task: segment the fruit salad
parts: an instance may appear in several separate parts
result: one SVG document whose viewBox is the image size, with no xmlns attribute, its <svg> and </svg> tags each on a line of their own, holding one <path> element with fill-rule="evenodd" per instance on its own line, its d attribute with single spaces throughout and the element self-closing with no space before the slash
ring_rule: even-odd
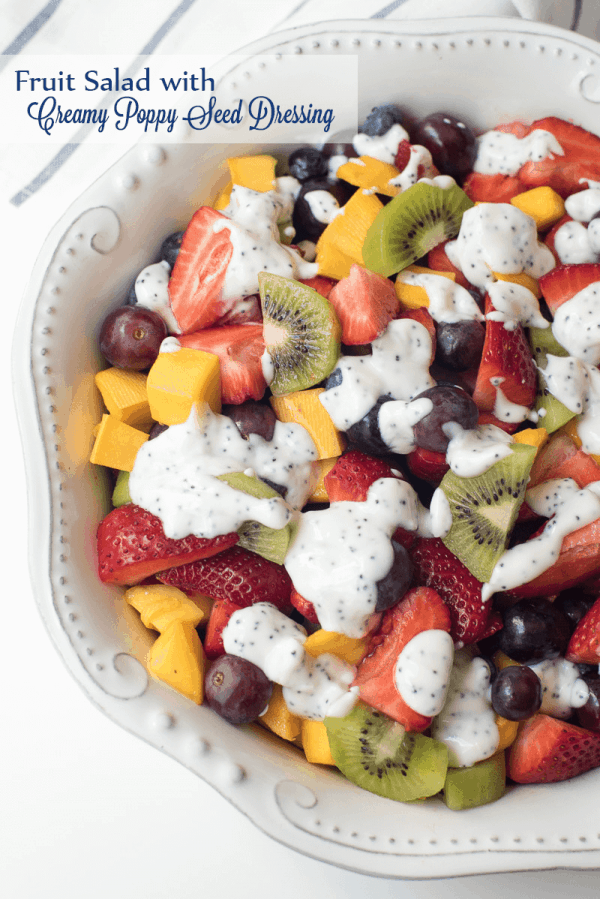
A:
<svg viewBox="0 0 600 899">
<path fill-rule="evenodd" d="M 235 725 L 256 723 L 302 749 L 311 763 L 336 766 L 351 782 L 390 799 L 405 801 L 437 796 L 452 810 L 500 800 L 508 785 L 566 780 L 600 766 L 600 139 L 560 118 L 504 124 L 482 135 L 446 111 L 415 121 L 394 103 L 371 111 L 352 144 L 297 148 L 284 162 L 266 154 L 229 159 L 230 181 L 211 205 L 197 210 L 185 231 L 167 237 L 158 260 L 140 272 L 127 297 L 103 322 L 99 344 L 108 366 L 95 376 L 107 410 L 97 428 L 91 462 L 107 467 L 114 482 L 113 509 L 97 529 L 98 573 L 102 583 L 118 585 L 154 637 L 146 662 L 151 675 Z"/>
</svg>

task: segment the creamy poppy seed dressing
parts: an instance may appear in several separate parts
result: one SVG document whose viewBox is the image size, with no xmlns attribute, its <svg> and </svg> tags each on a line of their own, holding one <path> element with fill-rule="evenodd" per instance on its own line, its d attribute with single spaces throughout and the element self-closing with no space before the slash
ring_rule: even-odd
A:
<svg viewBox="0 0 600 899">
<path fill-rule="evenodd" d="M 425 397 L 411 402 L 406 402 L 402 400 L 392 400 L 381 405 L 378 415 L 378 425 L 381 436 L 386 445 L 394 452 L 401 454 L 408 454 L 415 448 L 414 435 L 414 426 L 423 418 L 430 413 L 433 408 L 433 402 Z"/>
<path fill-rule="evenodd" d="M 504 378 L 498 377 L 490 379 L 495 389 L 496 395 L 493 411 L 494 416 L 499 420 L 511 423 L 519 423 L 528 419 L 537 421 L 537 413 L 531 410 L 528 406 L 515 403 L 509 400 L 502 390 L 501 384 L 504 382 Z"/>
<path fill-rule="evenodd" d="M 243 658 L 258 666 L 270 680 L 283 686 L 284 701 L 293 713 L 314 720 L 321 720 L 326 717 L 343 717 L 351 711 L 358 699 L 358 688 L 350 688 L 357 669 L 330 654 L 322 654 L 315 659 L 306 653 L 303 645 L 306 639 L 306 631 L 269 603 L 258 603 L 235 612 L 222 633 L 225 651 Z"/>
<path fill-rule="evenodd" d="M 520 168 L 528 161 L 538 161 L 556 155 L 564 155 L 563 149 L 552 133 L 539 129 L 535 129 L 527 136 L 520 138 L 511 133 L 506 133 L 494 130 L 487 132 L 478 138 L 478 148 L 477 155 L 473 170 L 482 174 L 489 174 L 516 175 Z"/>
<path fill-rule="evenodd" d="M 552 327 L 552 332 L 557 341 L 569 354 L 584 362 L 597 366 L 600 362 L 600 280 L 588 285 L 560 306 L 555 312 Z"/>
<path fill-rule="evenodd" d="M 400 526 L 410 531 L 416 531 L 419 525 L 419 502 L 413 487 L 404 481 L 386 478 L 377 480 L 370 488 L 365 502 L 337 502 L 323 510 L 300 513 L 296 535 L 283 563 L 297 591 L 314 605 L 322 629 L 356 637 L 362 637 L 369 631 L 377 599 L 376 583 L 387 575 L 393 563 L 392 533 Z"/>
<path fill-rule="evenodd" d="M 340 211 L 340 207 L 338 201 L 329 191 L 323 190 L 313 190 L 304 194 L 303 198 L 309 207 L 311 213 L 315 220 L 323 224 L 329 224 L 336 216 Z"/>
<path fill-rule="evenodd" d="M 532 669 L 539 678 L 542 685 L 542 704 L 540 708 L 540 713 L 563 719 L 569 718 L 573 710 L 584 706 L 590 695 L 589 687 L 585 681 L 581 679 L 577 665 L 560 657 L 555 659 L 549 659 L 527 666 Z"/>
<path fill-rule="evenodd" d="M 175 334 L 180 333 L 180 328 L 171 309 L 168 288 L 168 284 L 171 268 L 168 262 L 162 261 L 148 266 L 140 272 L 136 279 L 135 286 L 136 299 L 139 304 L 156 312 L 163 318 L 169 332 Z"/>
<path fill-rule="evenodd" d="M 559 357 L 548 354 L 544 375 L 549 391 L 569 409 L 578 414 L 577 429 L 578 435 L 582 442 L 582 447 L 587 453 L 600 454 L 600 372 L 596 366 L 581 361 L 572 356 Z"/>
<path fill-rule="evenodd" d="M 593 263 L 597 262 L 600 249 L 593 249 L 591 243 L 591 238 L 595 233 L 590 234 L 589 228 L 577 221 L 569 221 L 562 225 L 555 234 L 554 242 L 555 250 L 562 264 L 574 264 Z"/>
<path fill-rule="evenodd" d="M 341 376 L 341 382 L 320 394 L 320 400 L 337 428 L 345 430 L 365 416 L 376 403 L 380 396 L 388 395 L 395 399 L 409 402 L 416 396 L 428 388 L 435 386 L 435 382 L 429 373 L 432 347 L 431 338 L 426 328 L 418 322 L 408 319 L 392 320 L 382 335 L 372 342 L 372 356 L 341 356 L 336 369 Z M 335 371 L 332 380 L 336 377 Z"/>
<path fill-rule="evenodd" d="M 494 425 L 480 425 L 472 429 L 464 429 L 456 422 L 449 422 L 441 426 L 443 431 L 450 439 L 446 453 L 446 460 L 453 472 L 457 475 L 463 477 L 474 477 L 482 474 L 497 462 L 511 454 L 511 448 L 512 438 L 506 432 Z"/>
<path fill-rule="evenodd" d="M 565 201 L 565 211 L 571 218 L 578 222 L 590 222 L 593 217 L 600 211 L 600 189 L 596 187 L 586 189 L 571 195 Z"/>
<path fill-rule="evenodd" d="M 290 221 L 294 200 L 300 189 L 300 183 L 290 176 L 276 180 L 277 190 L 260 192 L 236 185 L 232 190 L 229 204 L 222 212 L 226 219 L 219 219 L 212 225 L 215 232 L 227 230 L 233 247 L 233 252 L 226 271 L 223 292 L 223 299 L 233 299 L 259 293 L 258 272 L 266 271 L 293 279 L 314 277 L 318 271 L 316 263 L 306 262 L 298 252 L 280 243 L 278 222 Z"/>
<path fill-rule="evenodd" d="M 176 539 L 192 534 L 199 537 L 212 537 L 236 530 L 244 521 L 255 520 L 274 528 L 281 528 L 290 520 L 291 508 L 304 506 L 312 488 L 312 462 L 318 457 L 313 441 L 302 426 L 277 422 L 272 440 L 268 442 L 258 435 L 252 433 L 245 441 L 232 419 L 214 413 L 206 406 L 203 410 L 193 409 L 186 423 L 171 426 L 156 438 L 144 444 L 138 453 L 129 481 L 130 494 L 133 501 L 160 518 L 167 536 Z M 217 479 L 218 475 L 252 469 L 258 476 L 286 488 L 287 503 L 279 497 L 271 499 L 255 499 Z"/>
<path fill-rule="evenodd" d="M 526 492 L 526 500 L 537 513 L 543 515 L 554 515 L 539 536 L 505 551 L 495 566 L 489 581 L 482 587 L 482 599 L 487 600 L 496 592 L 513 589 L 532 580 L 552 566 L 558 557 L 562 542 L 567 535 L 600 518 L 600 481 L 593 482 L 583 489 L 574 489 L 578 486 L 570 479 L 562 479 L 558 481 L 550 481 Z"/>
<path fill-rule="evenodd" d="M 429 179 L 434 177 L 435 173 L 431 153 L 425 147 L 418 145 L 411 145 L 410 150 L 410 155 L 407 163 L 403 170 L 396 176 L 389 181 L 389 184 L 399 188 L 402 193 L 422 179 Z"/>
<path fill-rule="evenodd" d="M 411 709 L 423 715 L 433 717 L 441 711 L 445 701 L 454 654 L 454 646 L 451 636 L 445 630 L 431 629 L 418 634 L 410 640 L 402 650 L 396 662 L 394 673 L 394 683 L 403 699 Z"/>
<path fill-rule="evenodd" d="M 538 241 L 537 228 L 533 219 L 511 204 L 493 203 L 481 203 L 465 211 L 457 239 L 446 244 L 445 249 L 449 259 L 465 276 L 469 282 L 484 291 L 495 280 L 493 273 L 514 274 L 525 272 L 537 279 L 555 267 L 555 259 L 549 248 Z"/>
<path fill-rule="evenodd" d="M 484 317 L 490 321 L 502 322 L 506 330 L 515 330 L 518 325 L 546 329 L 550 323 L 543 317 L 540 311 L 539 303 L 533 292 L 523 285 L 502 281 L 496 281 L 488 284 L 487 291 L 494 307 L 495 308 Z"/>
<path fill-rule="evenodd" d="M 408 141 L 409 137 L 408 132 L 399 124 L 395 124 L 386 132 L 380 136 L 372 136 L 362 133 L 357 134 L 353 139 L 353 148 L 359 156 L 369 156 L 392 165 L 394 164 L 399 145 L 403 141 Z"/>
<path fill-rule="evenodd" d="M 426 291 L 429 302 L 428 310 L 432 318 L 439 323 L 452 323 L 468 320 L 484 321 L 484 317 L 473 297 L 466 289 L 452 280 L 441 275 L 430 274 L 407 271 L 402 271 L 397 277 L 397 281 L 404 283 L 421 287 Z"/>
<path fill-rule="evenodd" d="M 481 657 L 472 658 L 468 650 L 458 650 L 454 656 L 454 663 L 451 671 L 446 700 L 440 713 L 433 721 L 431 731 L 433 737 L 447 745 L 449 752 L 449 764 L 458 767 L 468 767 L 493 755 L 499 745 L 500 737 L 490 699 L 490 667 Z"/>
</svg>

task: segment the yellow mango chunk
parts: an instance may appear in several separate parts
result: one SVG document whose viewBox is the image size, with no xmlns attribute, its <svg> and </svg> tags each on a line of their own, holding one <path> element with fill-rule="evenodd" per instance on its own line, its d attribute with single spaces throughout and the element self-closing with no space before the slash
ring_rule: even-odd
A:
<svg viewBox="0 0 600 899">
<path fill-rule="evenodd" d="M 124 471 L 132 471 L 137 453 L 140 448 L 148 439 L 147 434 L 120 421 L 110 414 L 104 414 L 100 423 L 90 458 L 92 463 Z"/>
<path fill-rule="evenodd" d="M 520 664 L 513 660 L 502 651 L 499 650 L 494 653 L 493 658 L 494 663 L 499 671 L 507 667 L 516 665 Z"/>
<path fill-rule="evenodd" d="M 146 627 L 161 632 L 165 631 L 174 621 L 189 624 L 195 627 L 204 619 L 205 613 L 196 603 L 178 588 L 168 585 L 136 585 L 125 592 L 125 600 L 140 613 L 142 622 Z"/>
<path fill-rule="evenodd" d="M 400 192 L 400 188 L 388 183 L 399 175 L 399 170 L 393 165 L 368 156 L 362 156 L 357 158 L 351 158 L 338 169 L 336 174 L 338 178 L 358 187 L 373 191 L 391 197 L 395 196 Z"/>
<path fill-rule="evenodd" d="M 200 622 L 201 625 L 205 625 L 208 621 L 214 602 L 213 598 L 201 593 L 192 593 L 189 597 L 195 604 L 202 613 L 203 616 Z"/>
<path fill-rule="evenodd" d="M 504 750 L 513 743 L 516 738 L 519 722 L 509 720 L 497 715 L 496 718 L 496 725 L 498 729 L 500 737 L 500 741 L 496 751 L 498 752 Z"/>
<path fill-rule="evenodd" d="M 229 203 L 233 186 L 233 182 L 230 180 L 226 186 L 220 192 L 213 204 L 213 208 L 217 210 L 221 210 L 227 207 Z"/>
<path fill-rule="evenodd" d="M 147 396 L 146 383 L 147 377 L 144 373 L 126 370 L 113 367 L 99 372 L 95 375 L 95 382 L 102 396 L 105 405 L 108 410 L 116 419 L 140 430 L 148 432 L 152 426 L 153 422 Z"/>
<path fill-rule="evenodd" d="M 186 421 L 194 404 L 205 401 L 218 414 L 221 410 L 220 364 L 216 355 L 199 350 L 181 347 L 177 351 L 160 353 L 150 370 L 147 380 L 147 393 L 152 416 L 155 421 L 168 425 L 181 423 Z"/>
<path fill-rule="evenodd" d="M 197 704 L 201 704 L 203 700 L 203 685 L 206 666 L 206 659 L 200 639 L 193 625 L 174 621 L 156 640 L 150 650 L 147 662 L 150 673 L 156 678 L 162 681 Z"/>
<path fill-rule="evenodd" d="M 258 720 L 262 724 L 278 736 L 291 742 L 297 740 L 301 734 L 302 719 L 291 712 L 288 708 L 283 697 L 282 688 L 279 684 L 274 684 L 272 694 L 266 711 Z"/>
<path fill-rule="evenodd" d="M 399 301 L 407 308 L 429 307 L 429 298 L 424 287 L 406 282 L 403 277 L 407 273 L 434 275 L 445 277 L 452 281 L 456 281 L 456 273 L 432 270 L 425 267 L 414 265 L 406 267 L 398 276 L 395 283 L 395 288 Z"/>
<path fill-rule="evenodd" d="M 317 256 L 318 274 L 340 280 L 346 277 L 350 274 L 351 267 L 355 264 L 355 260 L 351 257 L 343 253 L 332 243 L 326 240 L 319 243 Z"/>
<path fill-rule="evenodd" d="M 301 735 L 302 739 L 302 747 L 308 761 L 312 763 L 330 765 L 336 765 L 331 753 L 326 727 L 322 721 L 315 721 L 306 719 L 302 719 Z"/>
<path fill-rule="evenodd" d="M 307 430 L 316 446 L 319 460 L 332 458 L 341 455 L 345 448 L 345 439 L 335 426 L 327 412 L 319 400 L 319 396 L 324 392 L 324 388 L 316 388 L 308 390 L 298 391 L 283 396 L 271 397 L 270 402 L 278 420 L 288 423 L 299 423 Z"/>
<path fill-rule="evenodd" d="M 565 214 L 565 203 L 561 196 L 548 186 L 540 186 L 524 192 L 514 197 L 509 202 L 535 220 L 538 230 L 543 231 L 547 230 L 559 221 Z"/>
<path fill-rule="evenodd" d="M 542 427 L 536 428 L 528 428 L 513 435 L 513 442 L 519 443 L 536 447 L 538 449 L 545 443 L 548 438 L 548 433 L 546 429 Z"/>
<path fill-rule="evenodd" d="M 314 467 L 317 473 L 317 480 L 309 497 L 307 502 L 312 503 L 328 502 L 329 498 L 325 486 L 324 480 L 326 476 L 333 468 L 337 461 L 337 457 L 320 460 L 314 463 Z"/>
<path fill-rule="evenodd" d="M 227 159 L 233 185 L 239 185 L 261 193 L 274 189 L 275 173 L 277 160 L 269 155 L 255 155 L 257 156 L 235 157 Z"/>
<path fill-rule="evenodd" d="M 314 657 L 324 653 L 330 653 L 353 665 L 358 665 L 367 651 L 368 642 L 367 638 L 352 638 L 341 634 L 320 629 L 311 634 L 304 643 L 304 648 L 307 653 Z"/>
<path fill-rule="evenodd" d="M 524 272 L 522 272 L 515 274 L 505 274 L 496 272 L 492 272 L 496 280 L 519 284 L 527 288 L 535 295 L 537 299 L 540 299 L 541 293 L 537 279 L 536 279 Z"/>
<path fill-rule="evenodd" d="M 320 261 L 323 245 L 332 244 L 342 254 L 349 257 L 356 263 L 364 266 L 362 251 L 367 232 L 384 204 L 374 195 L 359 188 L 342 208 L 341 212 L 327 225 L 317 244 L 317 262 L 321 265 Z"/>
</svg>

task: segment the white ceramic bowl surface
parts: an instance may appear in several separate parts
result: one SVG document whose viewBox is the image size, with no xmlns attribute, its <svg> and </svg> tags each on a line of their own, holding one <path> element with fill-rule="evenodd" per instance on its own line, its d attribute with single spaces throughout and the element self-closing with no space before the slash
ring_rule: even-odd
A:
<svg viewBox="0 0 600 899">
<path fill-rule="evenodd" d="M 67 211 L 45 242 L 23 302 L 15 338 L 14 373 L 29 483 L 31 574 L 40 611 L 60 655 L 91 700 L 113 720 L 185 765 L 191 772 L 205 779 L 269 835 L 306 854 L 360 872 L 395 877 L 429 878 L 463 874 L 560 867 L 589 868 L 600 866 L 599 770 L 562 784 L 514 788 L 497 804 L 461 813 L 450 812 L 436 799 L 417 805 L 399 805 L 360 790 L 332 770 L 307 764 L 302 754 L 256 727 L 232 728 L 205 707 L 196 707 L 148 676 L 141 663 L 150 639 L 135 614 L 124 603 L 121 590 L 103 586 L 96 577 L 95 530 L 110 504 L 102 473 L 87 461 L 101 406 L 92 377 L 102 363 L 94 341 L 106 312 L 118 304 L 142 265 L 154 260 L 164 236 L 185 225 L 198 205 L 212 200 L 225 179 L 226 146 L 177 145 L 161 147 L 141 144 L 133 148 Z M 357 54 L 360 74 L 359 121 L 377 103 L 396 100 L 420 116 L 441 109 L 469 118 L 480 130 L 516 118 L 529 120 L 553 113 L 600 133 L 600 51 L 595 43 L 549 27 L 503 19 L 468 19 L 422 23 L 364 22 L 324 23 L 269 37 L 250 47 L 248 53 Z M 278 62 L 259 70 L 250 58 L 243 71 L 266 93 L 270 78 L 279 76 Z M 236 76 L 224 67 L 224 82 Z M 250 148 L 236 145 L 236 155 Z"/>
</svg>

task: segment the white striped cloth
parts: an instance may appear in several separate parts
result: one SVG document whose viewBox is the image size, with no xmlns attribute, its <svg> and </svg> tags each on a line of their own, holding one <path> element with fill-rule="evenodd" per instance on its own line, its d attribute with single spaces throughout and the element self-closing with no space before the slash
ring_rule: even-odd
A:
<svg viewBox="0 0 600 899">
<path fill-rule="evenodd" d="M 389 0 L 264 0 L 143 0 L 108 0 L 85 2 L 73 0 L 0 0 L 0 79 L 14 77 L 11 56 L 21 54 L 82 54 L 92 58 L 104 53 L 166 54 L 207 53 L 222 56 L 268 33 L 314 21 L 354 18 L 377 19 L 409 19 L 447 16 L 498 15 L 545 21 L 600 40 L 600 11 L 595 0 Z M 104 146 L 81 144 L 10 144 L 10 122 L 0 120 L 0 209 L 10 231 L 26 229 L 42 238 L 63 211 L 112 162 L 123 154 L 125 145 Z"/>
</svg>

